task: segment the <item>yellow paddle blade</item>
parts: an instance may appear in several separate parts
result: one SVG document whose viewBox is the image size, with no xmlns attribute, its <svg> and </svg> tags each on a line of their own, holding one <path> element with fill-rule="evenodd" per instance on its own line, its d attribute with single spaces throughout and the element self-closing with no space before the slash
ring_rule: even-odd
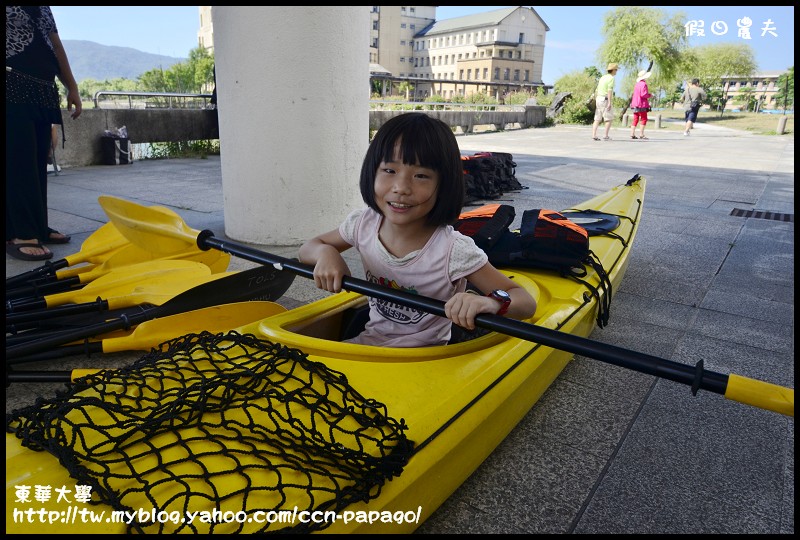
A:
<svg viewBox="0 0 800 540">
<path fill-rule="evenodd" d="M 69 267 L 84 262 L 89 262 L 97 264 L 102 263 L 108 255 L 130 243 L 128 239 L 121 234 L 114 224 L 109 222 L 99 228 L 84 241 L 79 252 L 68 256 L 64 258 L 67 262 Z"/>
<path fill-rule="evenodd" d="M 171 260 L 181 260 L 200 263 L 208 266 L 212 273 L 222 272 L 226 271 L 230 261 L 230 255 L 216 250 L 203 251 L 198 248 L 168 255 L 152 252 L 133 244 L 129 244 L 117 251 L 102 264 L 88 271 L 77 274 L 80 284 L 89 283 L 114 270 L 141 263 Z"/>
<path fill-rule="evenodd" d="M 129 292 L 142 283 L 156 283 L 167 278 L 188 279 L 193 276 L 206 276 L 210 274 L 210 270 L 207 266 L 197 262 L 177 260 L 171 261 L 153 261 L 126 266 L 107 273 L 77 291 L 67 291 L 50 295 L 43 297 L 48 308 L 69 303 L 80 303 L 91 302 L 99 297 L 118 296 Z"/>
<path fill-rule="evenodd" d="M 155 306 L 160 306 L 180 294 L 203 284 L 225 277 L 236 272 L 227 272 L 223 273 L 195 275 L 191 276 L 176 276 L 175 280 L 171 275 L 152 283 L 144 283 L 123 294 L 106 298 L 108 309 L 112 310 L 146 304 L 151 304 Z"/>
<path fill-rule="evenodd" d="M 200 231 L 189 228 L 179 216 L 172 216 L 120 198 L 108 196 L 100 196 L 98 200 L 101 207 L 120 232 L 124 236 L 132 243 L 144 248 L 163 253 L 172 253 L 184 251 L 196 245 L 196 241 Z"/>
<path fill-rule="evenodd" d="M 185 335 L 205 331 L 213 333 L 223 332 L 287 311 L 284 307 L 274 302 L 262 301 L 251 301 L 219 305 L 143 322 L 137 326 L 133 333 L 128 336 L 103 340 L 103 353 L 136 350 L 147 350 L 171 339 Z"/>
<path fill-rule="evenodd" d="M 56 271 L 56 279 L 61 280 L 77 276 L 92 270 L 98 267 L 100 265 L 92 263 L 83 265 L 70 267 L 60 270 Z"/>
</svg>

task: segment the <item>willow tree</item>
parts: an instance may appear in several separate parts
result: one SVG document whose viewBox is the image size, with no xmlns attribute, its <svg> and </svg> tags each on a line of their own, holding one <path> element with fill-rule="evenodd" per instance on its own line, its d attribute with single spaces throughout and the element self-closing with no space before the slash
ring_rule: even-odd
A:
<svg viewBox="0 0 800 540">
<path fill-rule="evenodd" d="M 661 9 L 638 6 L 623 6 L 615 9 L 604 16 L 604 22 L 602 30 L 605 40 L 598 50 L 598 61 L 604 68 L 607 63 L 615 62 L 620 65 L 625 74 L 621 87 L 623 94 L 631 95 L 638 71 L 649 68 L 654 74 L 648 81 L 651 91 L 656 88 L 671 87 L 682 64 L 682 53 L 688 46 L 685 29 L 686 15 L 680 11 L 672 15 Z"/>
</svg>

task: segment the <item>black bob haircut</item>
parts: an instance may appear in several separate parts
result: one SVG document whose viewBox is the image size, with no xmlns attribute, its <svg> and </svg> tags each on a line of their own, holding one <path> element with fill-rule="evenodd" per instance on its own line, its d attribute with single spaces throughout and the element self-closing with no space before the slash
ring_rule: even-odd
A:
<svg viewBox="0 0 800 540">
<path fill-rule="evenodd" d="M 427 217 L 426 224 L 437 226 L 451 224 L 457 220 L 463 206 L 465 191 L 462 162 L 459 148 L 451 128 L 443 122 L 422 113 L 406 113 L 392 118 L 382 125 L 371 142 L 363 162 L 360 177 L 360 188 L 363 200 L 370 208 L 380 213 L 375 200 L 374 184 L 377 171 L 381 163 L 393 161 L 396 143 L 401 140 L 400 156 L 404 164 L 418 165 L 435 170 L 439 175 L 439 183 L 434 207 Z"/>
</svg>

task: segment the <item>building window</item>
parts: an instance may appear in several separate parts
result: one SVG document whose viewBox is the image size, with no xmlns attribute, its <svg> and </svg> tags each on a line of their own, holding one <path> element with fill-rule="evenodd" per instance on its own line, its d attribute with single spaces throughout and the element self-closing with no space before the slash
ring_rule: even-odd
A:
<svg viewBox="0 0 800 540">
<path fill-rule="evenodd" d="M 415 24 L 411 24 L 410 27 L 411 30 L 415 30 L 416 25 Z"/>
<path fill-rule="evenodd" d="M 379 11 L 379 6 L 372 6 L 372 12 L 374 13 L 378 13 Z"/>
<path fill-rule="evenodd" d="M 529 81 L 529 70 L 525 70 L 524 73 L 524 81 L 527 82 Z"/>
<path fill-rule="evenodd" d="M 410 7 L 410 13 L 415 13 L 415 7 L 411 6 L 413 7 Z"/>
<path fill-rule="evenodd" d="M 483 71 L 483 79 L 486 80 L 488 79 L 488 68 L 484 68 Z"/>
<path fill-rule="evenodd" d="M 400 43 L 401 46 L 406 46 L 406 42 L 405 40 L 401 40 Z"/>
<path fill-rule="evenodd" d="M 378 30 L 379 28 L 379 23 L 376 19 L 376 21 L 373 21 L 373 30 Z"/>
<path fill-rule="evenodd" d="M 495 67 L 497 68 L 494 68 L 494 79 L 499 81 L 500 77 L 499 67 Z"/>
<path fill-rule="evenodd" d="M 518 43 L 522 44 L 523 42 L 524 44 L 524 33 L 520 32 L 519 35 Z"/>
<path fill-rule="evenodd" d="M 471 80 L 472 72 L 471 68 L 470 70 L 469 68 L 467 71 L 467 80 Z"/>
<path fill-rule="evenodd" d="M 514 70 L 514 81 L 519 81 L 520 79 L 520 70 Z"/>
<path fill-rule="evenodd" d="M 407 25 L 406 23 L 401 23 L 401 28 L 404 29 L 408 26 Z"/>
<path fill-rule="evenodd" d="M 503 80 L 507 80 L 506 81 L 510 80 L 510 68 L 506 68 L 505 67 L 504 72 Z"/>
<path fill-rule="evenodd" d="M 459 79 L 463 80 L 464 74 L 464 70 L 462 69 L 463 70 L 459 70 Z"/>
</svg>

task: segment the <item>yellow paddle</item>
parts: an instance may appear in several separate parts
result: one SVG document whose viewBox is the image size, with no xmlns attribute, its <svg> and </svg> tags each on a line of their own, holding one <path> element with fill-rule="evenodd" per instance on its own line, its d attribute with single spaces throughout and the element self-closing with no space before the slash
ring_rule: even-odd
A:
<svg viewBox="0 0 800 540">
<path fill-rule="evenodd" d="M 96 263 L 122 247 L 129 244 L 128 240 L 117 230 L 113 223 L 109 222 L 101 226 L 84 241 L 79 252 L 56 261 L 46 263 L 39 267 L 6 279 L 6 289 L 12 288 L 43 277 L 54 274 L 57 270 L 82 263 L 89 262 Z"/>
<path fill-rule="evenodd" d="M 141 322 L 130 334 L 117 337 L 108 337 L 99 341 L 61 347 L 42 353 L 12 360 L 8 363 L 23 363 L 80 354 L 107 353 L 126 351 L 146 351 L 168 340 L 185 335 L 207 331 L 212 333 L 225 332 L 286 311 L 280 304 L 268 301 L 247 301 L 235 303 L 218 305 Z"/>
<path fill-rule="evenodd" d="M 135 287 L 146 283 L 159 284 L 199 276 L 207 276 L 211 274 L 210 268 L 199 262 L 179 260 L 159 260 L 125 266 L 109 272 L 91 282 L 81 289 L 52 294 L 36 300 L 18 303 L 10 305 L 12 312 L 20 312 L 50 308 L 70 303 L 90 302 L 98 297 L 117 296 L 130 293 Z M 7 317 L 6 323 L 14 321 Z"/>
<path fill-rule="evenodd" d="M 722 394 L 728 399 L 791 416 L 794 414 L 794 390 L 742 376 L 720 374 L 704 369 L 702 362 L 692 366 L 629 350 L 527 323 L 494 315 L 482 314 L 475 318 L 477 325 L 490 330 L 623 367 L 689 385 L 694 393 L 700 389 Z M 153 250 L 178 251 L 196 243 L 201 249 L 218 249 L 248 260 L 291 272 L 313 280 L 313 267 L 229 241 L 215 238 L 212 231 L 199 231 L 189 228 L 179 217 L 165 216 L 126 200 L 102 195 L 98 200 L 109 218 L 133 244 L 153 246 Z M 445 317 L 444 302 L 430 298 L 384 287 L 361 279 L 346 277 L 343 281 L 343 289 L 400 304 L 439 316 Z"/>
<path fill-rule="evenodd" d="M 48 262 L 37 268 L 6 279 L 6 290 L 18 287 L 28 282 L 37 281 L 51 281 L 56 279 L 57 271 L 63 269 L 84 263 L 101 264 L 118 250 L 131 243 L 119 232 L 113 224 L 109 222 L 101 226 L 84 241 L 79 252 L 68 256 L 57 261 Z M 168 215 L 177 216 L 175 212 L 166 207 L 158 206 L 150 206 L 152 210 Z M 70 272 L 60 277 L 72 277 L 76 274 Z M 149 252 L 145 246 L 144 251 Z"/>
<path fill-rule="evenodd" d="M 128 266 L 150 261 L 181 260 L 203 263 L 210 268 L 212 273 L 222 272 L 227 269 L 230 259 L 230 255 L 215 251 L 202 251 L 196 247 L 177 253 L 167 255 L 146 250 L 136 245 L 130 244 L 118 250 L 101 264 L 74 276 L 47 283 L 24 286 L 6 291 L 6 298 L 17 301 L 28 298 L 33 299 L 46 295 L 77 288 L 111 272 Z"/>
<path fill-rule="evenodd" d="M 249 270 L 224 274 L 213 274 L 208 277 L 209 281 L 193 287 L 168 300 L 162 306 L 144 307 L 134 313 L 127 313 L 123 316 L 87 326 L 24 342 L 6 347 L 6 359 L 21 358 L 89 337 L 98 336 L 110 332 L 131 327 L 145 321 L 216 305 L 249 300 L 274 300 L 281 297 L 291 284 L 295 275 L 270 267 L 258 266 Z"/>
</svg>

